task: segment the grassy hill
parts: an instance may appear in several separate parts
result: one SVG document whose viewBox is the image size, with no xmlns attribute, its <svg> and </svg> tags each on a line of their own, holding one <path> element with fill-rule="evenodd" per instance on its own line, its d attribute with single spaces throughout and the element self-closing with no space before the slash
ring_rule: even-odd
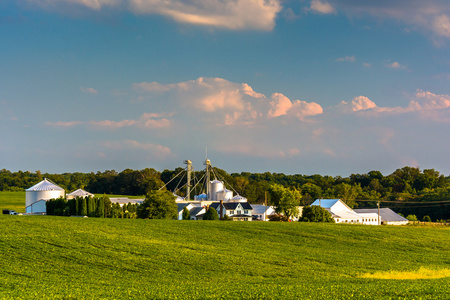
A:
<svg viewBox="0 0 450 300">
<path fill-rule="evenodd" d="M 450 228 L 369 226 L 325 224 L 256 222 L 180 221 L 81 218 L 42 216 L 17 216 L 1 215 L 0 220 L 0 299 L 47 299 L 93 299 L 104 298 L 127 299 L 204 299 L 209 298 L 246 299 L 447 299 L 450 292 Z"/>
</svg>

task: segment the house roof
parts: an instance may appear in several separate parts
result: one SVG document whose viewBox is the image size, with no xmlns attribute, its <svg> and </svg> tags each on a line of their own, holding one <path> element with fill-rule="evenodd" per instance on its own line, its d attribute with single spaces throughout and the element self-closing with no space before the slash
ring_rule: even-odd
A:
<svg viewBox="0 0 450 300">
<path fill-rule="evenodd" d="M 317 199 L 310 205 L 313 206 L 320 206 L 324 208 L 330 208 L 338 202 L 341 200 L 339 199 Z"/>
<path fill-rule="evenodd" d="M 205 208 L 201 207 L 193 207 L 190 211 L 190 215 L 193 216 L 194 216 L 198 217 L 200 212 L 203 212 L 201 211 Z"/>
<path fill-rule="evenodd" d="M 183 209 L 191 204 L 192 203 L 177 203 L 178 211 L 179 214 Z"/>
<path fill-rule="evenodd" d="M 237 205 L 241 205 L 243 209 L 253 210 L 251 209 L 253 209 L 251 205 L 247 202 L 223 202 L 224 208 L 227 210 L 234 210 L 239 206 Z M 215 208 L 216 210 L 219 208 L 220 204 L 220 202 L 214 202 L 209 206 Z"/>
<path fill-rule="evenodd" d="M 389 208 L 380 208 L 380 212 L 381 218 L 382 221 L 393 222 L 401 222 L 408 221 L 407 219 L 401 216 L 393 211 Z M 374 209 L 355 209 L 355 212 L 360 213 L 378 213 L 378 209 L 376 208 L 372 208 Z"/>
<path fill-rule="evenodd" d="M 67 195 L 68 196 L 76 196 L 74 197 L 78 196 L 81 197 L 90 196 L 94 196 L 93 194 L 86 191 L 82 189 L 78 189 L 73 192 Z"/>
<path fill-rule="evenodd" d="M 263 214 L 269 210 L 270 208 L 274 209 L 273 208 L 272 206 L 268 206 L 257 204 L 253 204 L 251 205 L 253 209 L 253 214 Z"/>
</svg>

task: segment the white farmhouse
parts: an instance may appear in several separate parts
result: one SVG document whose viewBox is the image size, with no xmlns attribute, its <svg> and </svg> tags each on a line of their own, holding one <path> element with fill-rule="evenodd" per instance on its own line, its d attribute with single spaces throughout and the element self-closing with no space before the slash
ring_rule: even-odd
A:
<svg viewBox="0 0 450 300">
<path fill-rule="evenodd" d="M 251 205 L 253 209 L 252 215 L 255 220 L 268 221 L 269 221 L 269 216 L 275 213 L 275 209 L 273 206 L 269 206 L 257 204 L 251 204 Z"/>
<path fill-rule="evenodd" d="M 182 220 L 183 218 L 183 212 L 184 208 L 186 208 L 190 211 L 195 207 L 192 203 L 186 202 L 188 203 L 177 203 L 178 215 L 178 220 Z"/>
<path fill-rule="evenodd" d="M 251 205 L 247 202 L 220 202 L 215 202 L 211 203 L 210 207 L 214 208 L 221 217 L 226 215 L 230 217 L 234 221 L 252 221 L 252 215 L 253 209 Z"/>
</svg>

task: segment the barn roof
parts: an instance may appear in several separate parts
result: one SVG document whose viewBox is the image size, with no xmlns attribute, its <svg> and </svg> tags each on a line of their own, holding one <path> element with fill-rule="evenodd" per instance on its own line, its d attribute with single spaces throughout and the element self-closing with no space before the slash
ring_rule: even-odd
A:
<svg viewBox="0 0 450 300">
<path fill-rule="evenodd" d="M 393 211 L 389 208 L 380 208 L 380 212 L 381 218 L 382 221 L 393 222 L 403 222 L 408 220 Z M 374 209 L 355 209 L 355 212 L 360 213 L 378 213 L 378 209 L 376 208 L 372 208 Z"/>
<path fill-rule="evenodd" d="M 77 196 L 81 197 L 90 196 L 94 196 L 93 194 L 86 191 L 82 189 L 78 189 L 73 192 L 67 195 L 68 196 L 73 196 L 77 197 Z"/>
<path fill-rule="evenodd" d="M 55 184 L 46 178 L 44 180 L 31 187 L 25 190 L 28 191 L 48 191 L 59 190 L 64 191 L 64 189 Z"/>
</svg>

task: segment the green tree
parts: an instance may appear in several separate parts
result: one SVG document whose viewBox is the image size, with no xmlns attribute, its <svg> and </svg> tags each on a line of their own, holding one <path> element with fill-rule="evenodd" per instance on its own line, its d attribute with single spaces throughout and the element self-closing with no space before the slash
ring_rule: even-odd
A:
<svg viewBox="0 0 450 300">
<path fill-rule="evenodd" d="M 418 219 L 416 215 L 411 214 L 407 216 L 406 219 L 412 222 L 414 222 L 418 221 Z"/>
<path fill-rule="evenodd" d="M 203 217 L 203 220 L 219 220 L 219 216 L 217 212 L 213 207 L 209 207 L 205 213 Z"/>
<path fill-rule="evenodd" d="M 87 201 L 87 215 L 90 217 L 94 217 L 96 216 L 95 201 L 93 197 L 91 196 L 89 196 L 86 201 Z"/>
<path fill-rule="evenodd" d="M 167 191 L 150 191 L 146 196 L 144 202 L 138 206 L 137 210 L 137 214 L 138 218 L 151 219 L 175 219 L 178 214 L 178 209 L 175 200 L 175 196 L 171 193 Z"/>
<path fill-rule="evenodd" d="M 78 198 L 80 199 L 80 206 L 79 204 L 80 210 L 80 215 L 85 216 L 87 216 L 87 206 L 86 199 L 87 198 L 83 197 Z"/>
<path fill-rule="evenodd" d="M 186 208 L 188 207 L 184 207 L 183 210 L 182 215 L 182 219 L 185 220 L 190 220 L 190 211 Z"/>
<path fill-rule="evenodd" d="M 99 198 L 95 198 L 96 202 L 96 209 L 95 216 L 98 217 L 102 218 L 105 217 L 105 208 L 104 197 L 97 197 Z"/>
<path fill-rule="evenodd" d="M 426 222 L 432 222 L 431 217 L 429 215 L 425 215 L 423 218 L 423 221 Z"/>
<path fill-rule="evenodd" d="M 278 213 L 282 213 L 289 217 L 298 215 L 298 206 L 301 198 L 301 194 L 297 191 L 286 188 L 279 184 L 272 184 L 269 188 L 268 192 L 269 192 L 271 203 L 276 207 L 275 210 Z"/>
<path fill-rule="evenodd" d="M 323 208 L 319 206 L 313 205 L 315 206 L 306 206 L 304 207 L 302 212 L 302 216 L 299 221 L 304 222 L 330 222 L 334 223 L 335 222 L 330 212 Z"/>
</svg>

